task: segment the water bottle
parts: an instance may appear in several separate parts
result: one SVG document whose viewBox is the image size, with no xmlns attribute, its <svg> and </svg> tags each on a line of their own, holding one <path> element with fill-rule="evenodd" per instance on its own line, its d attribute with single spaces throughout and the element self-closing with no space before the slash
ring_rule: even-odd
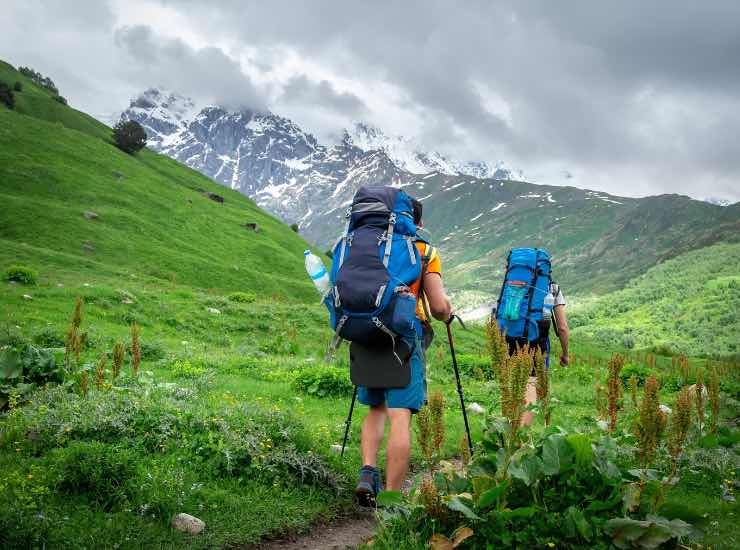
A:
<svg viewBox="0 0 740 550">
<path fill-rule="evenodd" d="M 317 290 L 322 296 L 328 292 L 331 287 L 329 275 L 321 259 L 315 255 L 309 250 L 304 251 L 305 261 L 305 267 L 308 274 L 312 280 Z"/>
<path fill-rule="evenodd" d="M 546 296 L 544 301 L 543 314 L 543 321 L 550 321 L 552 316 L 552 312 L 555 302 L 554 296 L 551 291 Z"/>
</svg>

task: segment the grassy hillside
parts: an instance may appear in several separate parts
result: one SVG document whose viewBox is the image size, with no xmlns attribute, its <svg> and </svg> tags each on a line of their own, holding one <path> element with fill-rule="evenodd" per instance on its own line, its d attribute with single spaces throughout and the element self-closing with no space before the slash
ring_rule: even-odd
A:
<svg viewBox="0 0 740 550">
<path fill-rule="evenodd" d="M 144 150 L 132 157 L 109 144 L 110 129 L 87 116 L 54 101 L 49 94 L 3 64 L 0 78 L 10 82 L 23 79 L 23 92 L 16 93 L 17 110 L 0 109 L 0 265 L 23 262 L 40 271 L 42 278 L 73 268 L 123 277 L 153 277 L 200 287 L 227 290 L 246 290 L 266 294 L 278 294 L 304 300 L 314 297 L 302 267 L 302 251 L 308 245 L 288 227 L 256 207 L 252 201 L 167 158 Z M 222 205 L 207 198 L 203 192 L 214 192 L 226 198 Z M 243 227 L 245 223 L 257 223 L 261 231 L 256 233 Z M 99 217 L 91 221 L 82 216 L 84 212 L 95 212 Z"/>
<path fill-rule="evenodd" d="M 740 314 L 740 244 L 722 243 L 682 254 L 651 269 L 628 284 L 623 290 L 612 293 L 576 309 L 571 318 L 574 336 L 587 337 L 607 348 L 624 346 L 641 348 L 659 346 L 689 355 L 726 356 L 740 354 Z"/>
<path fill-rule="evenodd" d="M 351 490 L 361 461 L 358 437 L 366 408 L 357 406 L 345 457 L 340 458 L 331 448 L 341 442 L 351 392 L 345 347 L 331 366 L 322 361 L 332 332 L 301 267 L 302 240 L 246 199 L 169 160 L 145 151 L 131 158 L 108 144 L 108 128 L 54 101 L 49 94 L 27 82 L 18 98 L 19 112 L 0 111 L 0 269 L 11 263 L 25 263 L 39 272 L 37 284 L 0 280 L 0 439 L 0 548 L 241 548 L 351 513 Z M 734 455 L 696 447 L 700 434 L 694 434 L 685 477 L 666 500 L 688 505 L 712 547 L 735 547 L 737 504 L 723 501 L 717 489 L 739 469 Z M 574 338 L 572 367 L 551 369 L 552 423 L 603 440 L 595 415 L 594 382 L 604 381 L 610 349 L 585 344 Z M 480 404 L 487 414 L 469 416 L 477 454 L 492 463 L 481 445 L 490 415 L 500 409 L 501 395 L 493 376 L 480 325 L 465 331 L 453 327 L 467 401 Z M 445 439 L 438 458 L 459 459 L 463 425 L 443 325 L 437 325 L 437 337 L 427 355 L 429 390 L 442 392 L 446 402 Z M 61 357 L 76 298 L 81 299 L 81 328 L 88 336 L 78 358 L 63 368 Z M 203 533 L 191 536 L 170 528 L 171 519 L 179 512 L 191 513 L 207 523 Z M 723 386 L 723 419 L 736 417 L 736 380 L 727 379 Z M 135 321 L 141 328 L 141 367 L 134 372 L 130 325 Z M 114 379 L 110 351 L 120 341 L 126 351 L 120 374 Z M 411 462 L 416 484 L 425 463 L 415 433 Z M 624 461 L 635 467 L 633 439 L 614 440 Z M 227 199 L 222 206 L 204 197 L 197 188 L 220 193 Z M 666 384 L 660 399 L 672 405 L 676 389 Z M 253 235 L 238 225 L 257 221 L 263 230 Z M 666 378 L 676 378 L 664 359 L 656 364 Z M 23 372 L 18 376 L 9 357 L 22 356 Z M 425 548 L 431 532 L 407 546 Z M 565 509 L 553 507 L 544 517 L 564 516 Z M 532 434 L 535 440 L 544 432 L 539 418 Z M 555 537 L 553 544 L 568 548 L 571 540 Z M 100 214 L 96 221 L 83 218 L 84 210 Z M 632 405 L 620 428 L 629 430 Z M 7 81 L 20 78 L 3 65 Z M 400 548 L 395 539 L 375 545 Z M 455 527 L 466 520 L 453 512 Z M 692 360 L 692 369 L 706 363 Z"/>
</svg>

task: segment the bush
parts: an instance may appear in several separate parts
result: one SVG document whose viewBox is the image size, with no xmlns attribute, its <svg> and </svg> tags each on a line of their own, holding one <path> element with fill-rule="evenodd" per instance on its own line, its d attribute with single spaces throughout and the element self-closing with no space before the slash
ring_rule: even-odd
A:
<svg viewBox="0 0 740 550">
<path fill-rule="evenodd" d="M 315 366 L 302 369 L 295 376 L 292 384 L 295 389 L 301 392 L 319 397 L 336 396 L 343 396 L 351 394 L 353 387 L 346 370 L 328 366 Z"/>
<path fill-rule="evenodd" d="M 198 366 L 193 366 L 188 359 L 179 359 L 171 366 L 171 371 L 174 376 L 180 378 L 197 378 L 205 374 L 206 370 L 205 368 Z"/>
<path fill-rule="evenodd" d="M 14 109 L 15 105 L 15 100 L 14 95 L 12 90 L 8 84 L 4 82 L 0 81 L 0 103 L 4 104 L 8 109 Z"/>
<path fill-rule="evenodd" d="M 300 232 L 299 231 L 299 228 L 298 224 L 294 223 L 290 225 L 290 228 L 296 233 Z"/>
<path fill-rule="evenodd" d="M 135 121 L 120 121 L 114 128 L 113 136 L 116 147 L 129 154 L 133 154 L 142 149 L 146 144 L 147 136 L 145 131 L 141 125 Z"/>
<path fill-rule="evenodd" d="M 653 373 L 650 369 L 643 365 L 628 364 L 620 371 L 620 377 L 625 387 L 628 387 L 630 379 L 633 375 L 637 377 L 639 386 L 644 385 L 646 379 Z"/>
<path fill-rule="evenodd" d="M 8 281 L 13 281 L 27 285 L 35 285 L 37 280 L 37 272 L 27 266 L 19 265 L 11 265 L 3 272 L 3 280 Z"/>
<path fill-rule="evenodd" d="M 68 104 L 67 100 L 63 96 L 57 95 L 56 95 L 52 98 L 56 101 L 66 106 Z"/>
<path fill-rule="evenodd" d="M 112 445 L 95 441 L 85 442 L 72 442 L 68 447 L 56 450 L 52 456 L 59 478 L 58 486 L 61 492 L 70 495 L 84 495 L 94 501 L 106 511 L 110 511 L 128 502 L 130 495 L 130 481 L 136 477 L 136 462 L 130 450 Z"/>
<path fill-rule="evenodd" d="M 36 71 L 29 67 L 19 67 L 18 70 L 20 73 L 29 78 L 36 84 L 46 89 L 56 95 L 58 95 L 59 91 L 55 84 L 49 77 L 45 77 L 40 73 Z"/>
<path fill-rule="evenodd" d="M 457 354 L 457 361 L 460 372 L 480 379 L 493 379 L 493 370 L 491 366 L 491 358 L 469 354 Z"/>
<path fill-rule="evenodd" d="M 23 88 L 22 85 L 23 84 L 19 81 L 17 81 L 14 83 L 13 90 L 16 92 L 21 92 Z"/>
<path fill-rule="evenodd" d="M 242 292 L 238 291 L 232 293 L 228 295 L 228 299 L 233 302 L 240 303 L 251 303 L 255 302 L 256 298 L 256 294 L 249 292 Z"/>
<path fill-rule="evenodd" d="M 47 348 L 60 348 L 65 346 L 65 335 L 52 326 L 47 326 L 36 332 L 33 337 L 33 342 L 38 345 Z"/>
</svg>

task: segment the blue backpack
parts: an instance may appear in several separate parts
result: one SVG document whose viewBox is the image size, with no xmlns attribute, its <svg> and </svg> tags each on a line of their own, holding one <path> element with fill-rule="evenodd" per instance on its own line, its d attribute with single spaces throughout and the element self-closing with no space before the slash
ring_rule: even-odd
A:
<svg viewBox="0 0 740 550">
<path fill-rule="evenodd" d="M 516 343 L 520 345 L 537 343 L 544 351 L 548 344 L 549 318 L 545 319 L 544 305 L 545 298 L 550 291 L 551 279 L 551 266 L 550 255 L 546 250 L 537 248 L 517 248 L 511 250 L 508 257 L 505 277 L 497 304 L 496 317 L 499 328 L 510 343 Z"/>
<path fill-rule="evenodd" d="M 399 189 L 382 186 L 369 186 L 358 189 L 347 213 L 348 220 L 346 229 L 333 249 L 333 260 L 330 276 L 332 286 L 324 300 L 330 312 L 330 323 L 335 332 L 332 348 L 336 348 L 342 339 L 368 346 L 376 346 L 391 343 L 395 351 L 397 337 L 412 336 L 417 329 L 416 298 L 410 291 L 410 286 L 421 276 L 421 259 L 416 244 L 417 238 L 411 198 Z"/>
</svg>

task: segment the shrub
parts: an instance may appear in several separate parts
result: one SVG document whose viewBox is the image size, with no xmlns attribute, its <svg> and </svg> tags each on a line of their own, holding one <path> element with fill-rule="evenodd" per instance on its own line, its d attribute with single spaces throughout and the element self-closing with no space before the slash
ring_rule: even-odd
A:
<svg viewBox="0 0 740 550">
<path fill-rule="evenodd" d="M 19 81 L 17 81 L 14 83 L 13 90 L 16 92 L 21 92 L 23 88 L 22 85 L 23 84 Z"/>
<path fill-rule="evenodd" d="M 6 281 L 13 281 L 27 285 L 35 285 L 37 280 L 37 272 L 27 266 L 19 265 L 11 265 L 4 271 L 3 278 Z"/>
<path fill-rule="evenodd" d="M 291 230 L 297 233 L 299 232 L 299 228 L 298 224 L 294 223 L 290 225 Z"/>
<path fill-rule="evenodd" d="M 491 358 L 477 355 L 467 354 L 459 354 L 457 357 L 457 361 L 460 372 L 480 379 L 485 379 L 489 380 L 493 379 L 494 372 L 491 367 Z"/>
<path fill-rule="evenodd" d="M 8 109 L 14 109 L 15 105 L 15 100 L 14 95 L 12 90 L 8 84 L 0 80 L 0 103 L 4 104 Z"/>
<path fill-rule="evenodd" d="M 346 370 L 328 366 L 316 366 L 303 369 L 298 372 L 293 381 L 293 385 L 294 389 L 310 395 L 314 395 L 318 397 L 337 396 L 349 395 L 352 391 L 353 387 Z"/>
<path fill-rule="evenodd" d="M 653 373 L 649 368 L 643 365 L 629 364 L 622 368 L 619 374 L 623 384 L 625 387 L 629 385 L 629 381 L 632 376 L 636 376 L 639 386 L 643 386 L 647 378 Z"/>
<path fill-rule="evenodd" d="M 252 303 L 256 301 L 256 296 L 254 293 L 237 291 L 232 293 L 228 295 L 228 299 L 233 302 L 240 303 Z"/>
<path fill-rule="evenodd" d="M 86 442 L 72 442 L 68 447 L 56 450 L 52 455 L 55 468 L 59 476 L 58 487 L 61 492 L 70 495 L 84 495 L 94 501 L 106 511 L 110 511 L 127 502 L 130 496 L 128 488 L 129 481 L 136 476 L 136 464 L 133 454 L 127 449 L 96 441 Z"/>
<path fill-rule="evenodd" d="M 146 144 L 147 136 L 145 130 L 138 122 L 129 120 L 130 121 L 121 121 L 114 127 L 113 136 L 116 147 L 129 154 L 133 154 L 142 149 Z"/>
<path fill-rule="evenodd" d="M 46 89 L 56 95 L 58 95 L 59 91 L 55 84 L 50 78 L 45 76 L 29 67 L 19 67 L 18 70 L 20 73 L 29 78 L 36 84 Z"/>
<path fill-rule="evenodd" d="M 174 376 L 180 378 L 197 378 L 201 376 L 206 372 L 205 368 L 197 366 L 193 366 L 188 359 L 179 359 L 171 366 L 171 371 Z"/>
<path fill-rule="evenodd" d="M 68 104 L 67 100 L 63 96 L 57 95 L 56 95 L 52 98 L 56 101 L 66 106 Z"/>
<path fill-rule="evenodd" d="M 65 346 L 65 335 L 52 326 L 47 326 L 34 333 L 33 340 L 37 345 L 48 348 L 60 348 Z"/>
</svg>

